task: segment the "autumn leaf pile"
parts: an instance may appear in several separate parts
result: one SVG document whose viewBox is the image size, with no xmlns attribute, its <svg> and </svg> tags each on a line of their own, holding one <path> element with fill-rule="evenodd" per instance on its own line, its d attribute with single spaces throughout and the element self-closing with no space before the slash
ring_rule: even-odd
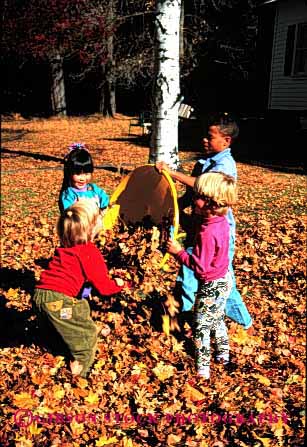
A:
<svg viewBox="0 0 307 447">
<path fill-rule="evenodd" d="M 254 320 L 253 331 L 248 333 L 227 318 L 232 358 L 230 367 L 226 370 L 212 358 L 212 376 L 209 383 L 196 377 L 190 327 L 186 324 L 182 332 L 173 331 L 166 325 L 168 313 L 176 313 L 173 291 L 178 265 L 171 259 L 166 272 L 158 268 L 162 255 L 155 244 L 153 230 L 118 226 L 100 236 L 96 241 L 107 261 L 112 275 L 119 275 L 133 282 L 131 290 L 111 298 L 101 299 L 94 293 L 90 302 L 93 318 L 99 330 L 99 339 L 95 362 L 88 379 L 73 379 L 62 355 L 46 350 L 30 303 L 35 281 L 58 245 L 54 226 L 58 215 L 57 201 L 62 179 L 62 160 L 67 147 L 73 142 L 83 142 L 89 147 L 97 167 L 93 179 L 110 194 L 120 182 L 122 168 L 132 169 L 147 162 L 148 146 L 135 136 L 128 136 L 129 118 L 118 114 L 114 120 L 93 117 L 26 121 L 17 116 L 4 120 L 2 128 L 1 227 L 1 345 L 0 358 L 1 390 L 1 417 L 0 446 L 34 447 L 43 446 L 57 447 L 100 446 L 138 447 L 145 446 L 238 447 L 258 447 L 303 446 L 305 414 L 305 348 L 306 240 L 305 175 L 238 163 L 239 185 L 239 201 L 235 209 L 237 225 L 237 248 L 235 262 L 238 287 Z M 180 156 L 188 173 L 193 163 L 184 161 L 196 154 L 188 147 Z M 180 195 L 183 188 L 176 184 Z"/>
</svg>

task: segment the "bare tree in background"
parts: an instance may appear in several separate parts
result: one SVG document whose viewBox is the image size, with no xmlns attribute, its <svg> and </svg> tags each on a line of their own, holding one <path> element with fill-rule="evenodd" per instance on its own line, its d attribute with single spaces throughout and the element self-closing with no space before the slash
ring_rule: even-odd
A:
<svg viewBox="0 0 307 447">
<path fill-rule="evenodd" d="M 50 92 L 52 112 L 56 115 L 67 115 L 66 106 L 64 68 L 64 62 L 75 59 L 90 66 L 92 53 L 96 55 L 95 60 L 103 61 L 106 56 L 106 49 L 104 45 L 106 32 L 105 19 L 105 9 L 101 9 L 99 0 L 88 2 L 84 0 L 25 0 L 21 2 L 17 0 L 13 0 L 5 4 L 2 39 L 6 57 L 13 55 L 19 57 L 21 62 L 28 60 L 49 64 L 50 70 Z"/>
</svg>

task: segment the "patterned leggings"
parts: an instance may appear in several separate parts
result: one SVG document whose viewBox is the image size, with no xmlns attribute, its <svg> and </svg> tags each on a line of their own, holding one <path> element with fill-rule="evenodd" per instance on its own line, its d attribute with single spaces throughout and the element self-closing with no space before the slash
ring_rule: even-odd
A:
<svg viewBox="0 0 307 447">
<path fill-rule="evenodd" d="M 227 329 L 224 320 L 224 312 L 227 299 L 231 291 L 232 285 L 232 281 L 231 274 L 228 272 L 225 277 L 209 282 L 200 282 L 198 291 L 196 297 L 195 310 L 195 331 L 196 353 L 197 354 L 196 363 L 198 371 L 209 379 L 210 353 L 210 330 L 215 332 L 217 359 L 225 362 L 229 362 L 229 347 Z"/>
</svg>

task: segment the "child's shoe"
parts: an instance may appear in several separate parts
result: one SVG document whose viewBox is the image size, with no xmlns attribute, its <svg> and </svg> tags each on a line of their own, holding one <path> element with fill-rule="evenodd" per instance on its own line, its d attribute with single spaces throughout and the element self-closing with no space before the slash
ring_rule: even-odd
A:
<svg viewBox="0 0 307 447">
<path fill-rule="evenodd" d="M 219 363 L 225 365 L 225 366 L 229 364 L 229 356 L 228 354 L 224 355 L 226 354 L 220 354 L 222 355 L 217 355 L 216 359 L 218 364 Z"/>
<path fill-rule="evenodd" d="M 210 377 L 210 371 L 209 367 L 205 367 L 207 366 L 198 368 L 197 373 L 198 376 L 208 380 Z"/>
<path fill-rule="evenodd" d="M 233 373 L 238 367 L 239 366 L 235 363 L 230 360 L 232 359 L 226 359 L 221 356 L 220 358 L 218 355 L 217 359 L 217 363 L 218 363 L 224 367 L 225 371 L 229 374 Z"/>
<path fill-rule="evenodd" d="M 81 364 L 76 360 L 70 362 L 70 367 L 72 375 L 77 376 L 79 376 L 83 368 L 82 364 Z"/>
</svg>

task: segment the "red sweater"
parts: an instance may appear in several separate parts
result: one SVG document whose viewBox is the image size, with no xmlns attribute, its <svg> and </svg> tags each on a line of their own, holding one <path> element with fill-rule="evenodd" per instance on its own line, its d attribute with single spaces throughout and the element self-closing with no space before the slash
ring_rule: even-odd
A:
<svg viewBox="0 0 307 447">
<path fill-rule="evenodd" d="M 90 243 L 78 245 L 68 248 L 56 248 L 54 256 L 46 270 L 42 272 L 40 280 L 36 287 L 41 289 L 45 289 L 59 292 L 71 297 L 76 297 L 80 291 L 85 281 L 91 283 L 101 295 L 111 295 L 120 292 L 123 287 L 117 286 L 116 282 L 109 277 L 107 266 L 101 253 L 93 243 L 89 242 Z"/>
</svg>

